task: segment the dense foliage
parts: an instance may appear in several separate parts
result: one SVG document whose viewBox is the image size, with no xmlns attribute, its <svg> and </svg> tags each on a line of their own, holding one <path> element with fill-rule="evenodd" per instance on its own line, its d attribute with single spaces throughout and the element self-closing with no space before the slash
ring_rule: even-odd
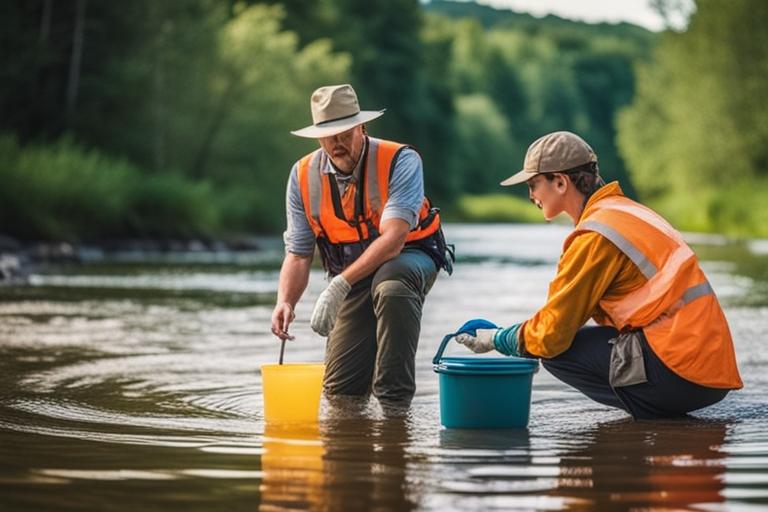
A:
<svg viewBox="0 0 768 512">
<path fill-rule="evenodd" d="M 768 235 L 768 132 L 768 29 L 768 3 L 761 0 L 699 0 L 687 31 L 683 33 L 666 32 L 655 51 L 653 60 L 641 68 L 638 79 L 638 94 L 631 107 L 621 114 L 619 138 L 621 148 L 629 163 L 634 181 L 643 198 L 664 212 L 677 224 L 687 229 L 701 231 L 716 231 L 739 235 Z"/>
<path fill-rule="evenodd" d="M 308 96 L 320 84 L 351 82 L 366 109 L 388 108 L 385 116 L 368 126 L 371 134 L 414 144 L 424 157 L 427 192 L 454 218 L 528 219 L 516 203 L 498 198 L 498 181 L 518 170 L 528 143 L 550 130 L 567 129 L 581 133 L 597 150 L 605 177 L 618 178 L 631 194 L 639 193 L 694 228 L 723 229 L 739 221 L 746 231 L 758 229 L 753 214 L 760 206 L 733 200 L 751 190 L 767 190 L 765 139 L 766 7 L 757 0 L 739 0 L 727 12 L 722 1 L 702 0 L 689 32 L 663 34 L 656 50 L 657 35 L 635 26 L 579 23 L 553 17 L 539 18 L 464 2 L 401 0 L 273 0 L 253 1 L 185 0 L 113 2 L 14 0 L 0 5 L 1 20 L 0 138 L 0 231 L 24 238 L 82 238 L 276 232 L 284 225 L 284 186 L 292 162 L 317 145 L 287 132 L 310 123 Z M 677 200 L 682 190 L 696 190 L 706 208 Z M 639 96 L 635 97 L 635 67 L 640 65 Z M 617 113 L 634 101 L 621 118 L 621 133 L 617 129 Z M 629 160 L 631 180 L 622 155 Z"/>
</svg>

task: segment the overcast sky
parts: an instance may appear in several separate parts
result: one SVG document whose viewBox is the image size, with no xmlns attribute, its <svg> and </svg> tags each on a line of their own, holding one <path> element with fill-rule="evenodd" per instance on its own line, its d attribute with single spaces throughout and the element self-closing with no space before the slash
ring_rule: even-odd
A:
<svg viewBox="0 0 768 512">
<path fill-rule="evenodd" d="M 476 0 L 480 3 L 499 8 L 505 8 L 520 12 L 527 12 L 537 16 L 544 16 L 551 13 L 564 18 L 590 22 L 616 22 L 625 21 L 639 25 L 655 31 L 663 29 L 663 21 L 659 14 L 650 7 L 648 0 Z M 681 26 L 681 19 L 673 20 L 675 26 Z"/>
</svg>

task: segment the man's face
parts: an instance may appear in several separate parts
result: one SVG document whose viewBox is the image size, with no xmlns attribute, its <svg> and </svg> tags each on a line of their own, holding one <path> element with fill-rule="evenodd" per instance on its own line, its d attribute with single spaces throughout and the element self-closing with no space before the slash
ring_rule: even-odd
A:
<svg viewBox="0 0 768 512">
<path fill-rule="evenodd" d="M 363 125 L 359 125 L 348 130 L 332 136 L 320 138 L 318 140 L 321 147 L 330 157 L 335 167 L 341 171 L 348 174 L 352 172 L 361 155 L 363 145 L 364 137 Z"/>
</svg>

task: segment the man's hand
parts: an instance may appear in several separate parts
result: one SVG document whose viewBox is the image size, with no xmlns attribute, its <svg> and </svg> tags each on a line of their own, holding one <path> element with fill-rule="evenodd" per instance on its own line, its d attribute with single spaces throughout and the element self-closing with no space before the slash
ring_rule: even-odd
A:
<svg viewBox="0 0 768 512">
<path fill-rule="evenodd" d="M 331 281 L 326 289 L 320 294 L 313 311 L 311 319 L 311 326 L 313 330 L 322 336 L 328 336 L 334 325 L 339 311 L 344 299 L 351 289 L 351 285 L 347 281 L 342 275 L 336 275 Z"/>
<path fill-rule="evenodd" d="M 287 302 L 281 302 L 276 305 L 273 311 L 271 322 L 271 330 L 276 336 L 282 340 L 292 340 L 295 338 L 288 334 L 288 328 L 291 322 L 296 318 L 292 306 Z"/>
<path fill-rule="evenodd" d="M 502 330 L 498 328 L 491 329 L 476 329 L 476 336 L 466 333 L 458 334 L 455 338 L 457 342 L 464 345 L 474 352 L 477 353 L 485 353 L 495 349 L 494 338 L 497 332 Z"/>
</svg>

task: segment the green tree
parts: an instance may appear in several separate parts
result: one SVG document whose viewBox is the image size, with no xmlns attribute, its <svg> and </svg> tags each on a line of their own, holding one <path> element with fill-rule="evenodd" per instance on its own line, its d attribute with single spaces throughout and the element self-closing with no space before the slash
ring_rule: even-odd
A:
<svg viewBox="0 0 768 512">
<path fill-rule="evenodd" d="M 300 49 L 297 36 L 291 32 L 281 31 L 282 9 L 278 6 L 254 5 L 240 12 L 224 26 L 219 43 L 221 71 L 211 78 L 211 104 L 215 108 L 207 118 L 212 133 L 208 137 L 208 155 L 200 166 L 200 174 L 232 188 L 231 208 L 226 213 L 228 221 L 259 231 L 274 231 L 284 227 L 284 191 L 291 165 L 302 156 L 316 147 L 316 143 L 290 135 L 289 131 L 311 123 L 308 100 L 312 91 L 323 84 L 346 81 L 350 64 L 348 55 L 333 53 L 329 40 L 318 40 Z"/>
<path fill-rule="evenodd" d="M 722 230 L 735 233 L 768 232 L 762 225 L 768 191 L 768 104 L 765 99 L 768 88 L 768 33 L 764 28 L 768 18 L 768 4 L 758 0 L 740 0 L 728 3 L 716 0 L 699 0 L 687 31 L 680 33 L 666 32 L 654 54 L 654 61 L 640 70 L 637 99 L 621 116 L 619 143 L 641 193 L 688 229 Z"/>
<path fill-rule="evenodd" d="M 517 145 L 510 136 L 507 120 L 489 97 L 479 94 L 461 96 L 457 98 L 457 119 L 458 143 L 455 153 L 455 158 L 462 177 L 462 192 L 469 194 L 478 194 L 496 190 L 500 181 L 510 175 L 519 162 L 510 157 L 516 153 Z"/>
<path fill-rule="evenodd" d="M 372 135 L 407 143 L 415 146 L 422 156 L 425 166 L 425 184 L 427 193 L 440 202 L 452 198 L 454 191 L 451 187 L 455 180 L 450 178 L 455 168 L 449 149 L 454 141 L 453 100 L 442 80 L 447 76 L 447 55 L 440 55 L 445 48 L 439 44 L 423 43 L 423 9 L 417 0 L 377 0 L 366 2 L 354 0 L 324 0 L 317 8 L 297 14 L 304 20 L 288 22 L 311 27 L 309 32 L 332 40 L 334 49 L 351 55 L 351 65 L 348 80 L 354 85 L 362 106 L 369 109 L 386 108 L 388 113 L 369 127 Z M 341 77 L 330 78 L 328 83 L 341 83 Z"/>
</svg>

